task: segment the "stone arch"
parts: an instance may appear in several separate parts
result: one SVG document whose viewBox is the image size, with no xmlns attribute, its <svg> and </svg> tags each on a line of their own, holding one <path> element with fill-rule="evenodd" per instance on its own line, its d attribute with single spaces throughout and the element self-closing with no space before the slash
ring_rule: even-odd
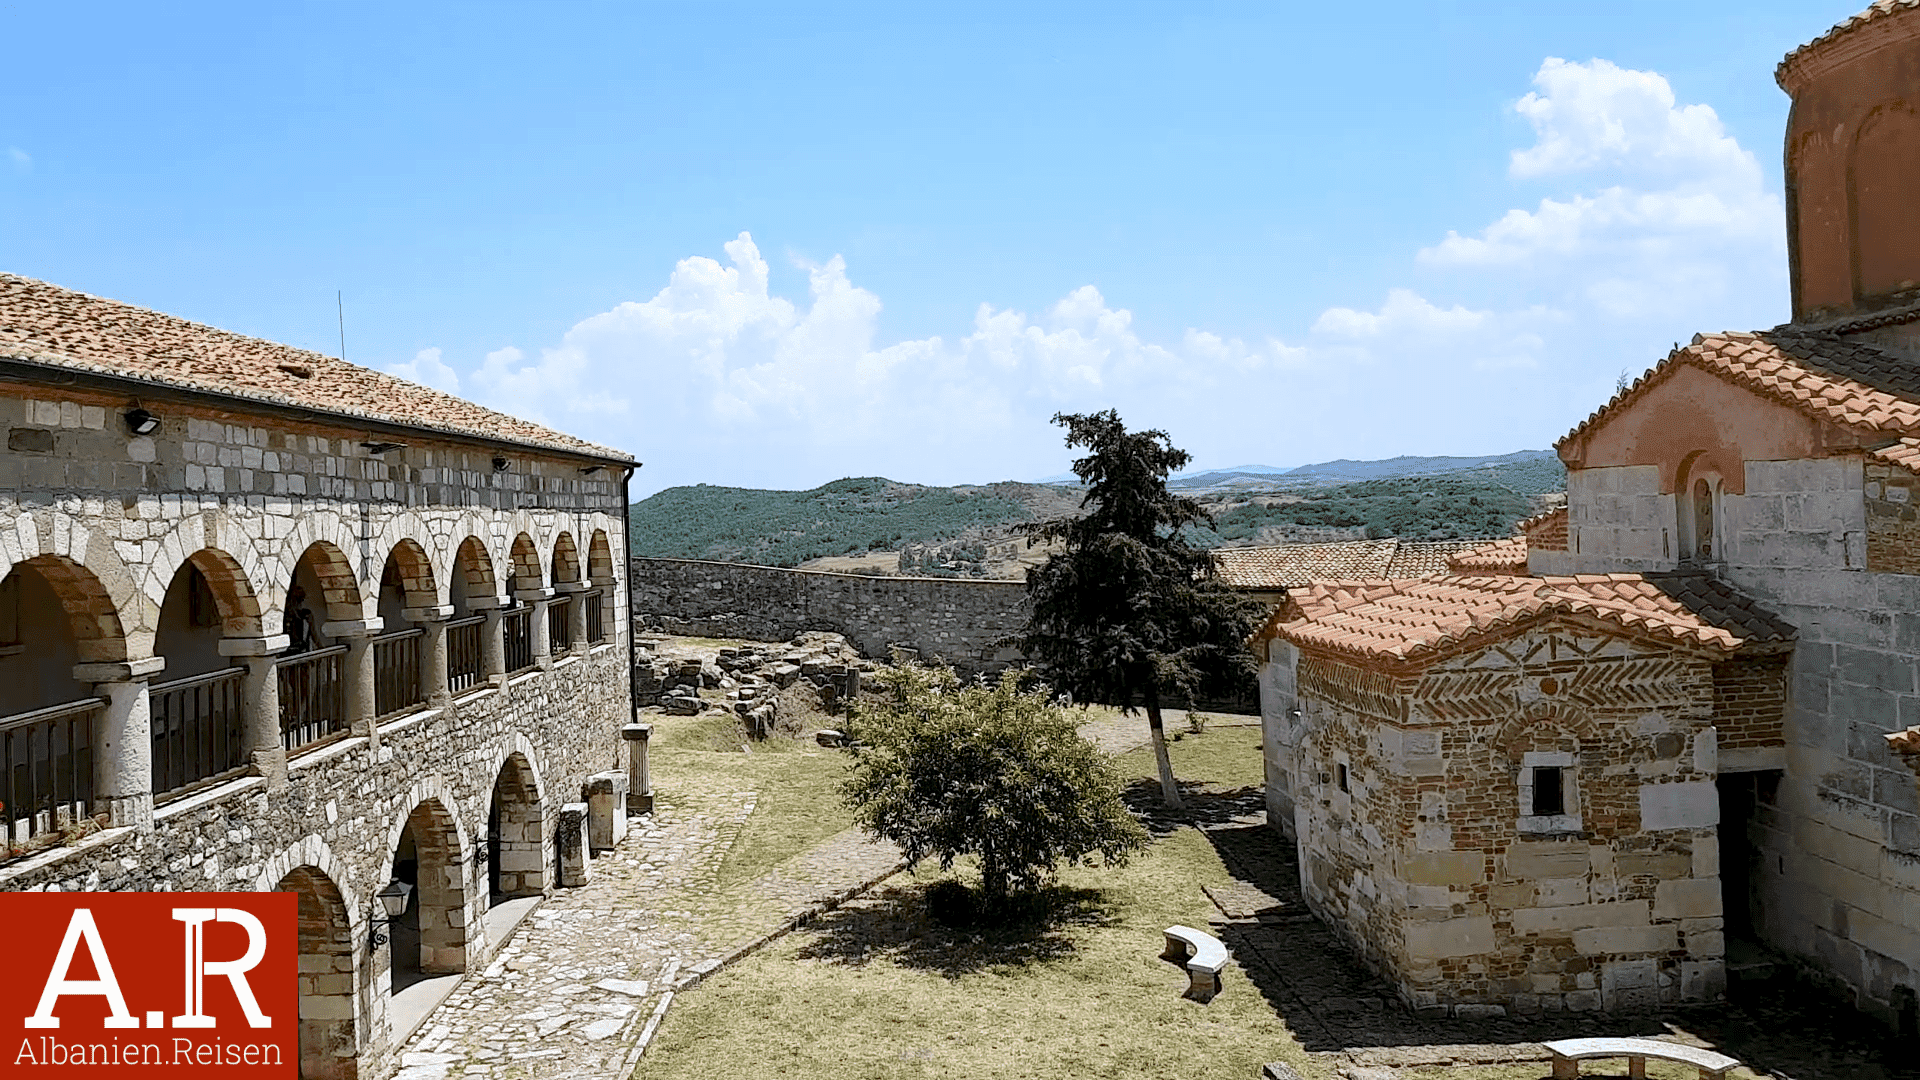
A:
<svg viewBox="0 0 1920 1080">
<path fill-rule="evenodd" d="M 370 549 L 374 553 L 383 553 L 382 565 L 392 560 L 394 550 L 404 544 L 411 544 L 429 569 L 429 578 L 420 593 L 433 598 L 409 602 L 409 606 L 430 606 L 447 603 L 443 583 L 434 568 L 445 566 L 452 553 L 439 550 L 440 545 L 435 542 L 436 532 L 414 512 L 404 511 L 387 517 Z"/>
<path fill-rule="evenodd" d="M 326 618 L 333 620 L 357 620 L 366 617 L 364 600 L 369 586 L 375 583 L 360 563 L 362 546 L 354 531 L 334 513 L 315 513 L 301 516 L 282 545 L 270 597 L 281 602 L 300 565 L 311 556 L 316 575 L 332 597 L 326 600 Z"/>
<path fill-rule="evenodd" d="M 615 570 L 607 530 L 595 529 L 590 538 L 587 562 L 587 578 L 597 585 L 612 585 L 615 580 Z"/>
<path fill-rule="evenodd" d="M 328 540 L 317 540 L 306 548 L 292 563 L 285 577 L 285 588 L 290 592 L 306 567 L 317 581 L 320 595 L 308 595 L 308 602 L 328 621 L 354 621 L 364 617 L 365 611 L 362 591 L 351 561 L 341 548 Z"/>
<path fill-rule="evenodd" d="M 0 521 L 0 581 L 6 578 L 17 565 L 43 556 L 58 562 L 35 564 L 61 567 L 53 572 L 62 578 L 55 589 L 70 617 L 84 610 L 92 626 L 74 628 L 75 641 L 91 643 L 80 648 L 84 660 L 119 661 L 151 656 L 151 620 L 136 585 L 137 577 L 114 548 L 110 539 L 56 508 L 21 513 Z M 84 599 L 84 608 L 63 601 Z"/>
<path fill-rule="evenodd" d="M 529 534 L 523 531 L 515 536 L 510 551 L 510 571 L 513 588 L 516 592 L 523 589 L 539 589 L 546 585 L 543 564 L 537 547 Z"/>
<path fill-rule="evenodd" d="M 449 561 L 448 582 L 448 600 L 464 615 L 468 604 L 473 599 L 497 599 L 502 593 L 493 557 L 481 536 L 469 534 L 457 545 Z"/>
<path fill-rule="evenodd" d="M 571 533 L 567 531 L 560 531 L 555 538 L 550 562 L 551 570 L 551 582 L 556 585 L 565 582 L 577 582 L 581 580 L 581 565 L 578 549 Z"/>
<path fill-rule="evenodd" d="M 406 912 L 394 921 L 389 936 L 395 990 L 419 976 L 462 972 L 480 944 L 481 929 L 469 871 L 472 848 L 458 804 L 447 784 L 437 775 L 416 782 L 405 804 L 409 809 L 392 822 L 385 851 L 392 862 L 392 875 L 413 887 Z"/>
<path fill-rule="evenodd" d="M 350 910 L 334 879 L 316 867 L 301 864 L 278 881 L 274 891 L 291 892 L 298 896 L 299 1076 L 304 1080 L 356 1080 L 358 1039 L 356 1000 L 361 988 L 356 935 Z"/>
<path fill-rule="evenodd" d="M 544 805 L 539 777 L 532 763 L 530 744 L 507 753 L 496 771 L 488 812 L 489 896 L 504 898 L 544 895 L 547 885 Z"/>
<path fill-rule="evenodd" d="M 399 629 L 395 623 L 403 609 L 431 607 L 440 603 L 439 585 L 427 552 L 419 542 L 411 538 L 403 538 L 394 544 L 386 557 L 381 576 L 379 604 L 381 617 L 388 620 L 387 630 Z"/>
<path fill-rule="evenodd" d="M 157 610 L 164 602 L 165 594 L 182 565 L 193 560 L 208 577 L 220 599 L 234 599 L 243 616 L 250 614 L 262 626 L 277 631 L 268 614 L 277 610 L 269 561 L 261 556 L 251 537 L 232 520 L 220 514 L 197 514 L 180 520 L 166 535 L 156 540 L 141 588 Z M 227 632 L 230 636 L 265 632 L 265 630 L 248 631 L 237 625 L 230 625 Z"/>
<path fill-rule="evenodd" d="M 379 999 L 372 984 L 376 973 L 372 955 L 364 956 L 359 946 L 365 942 L 372 929 L 366 904 L 371 901 L 357 892 L 347 868 L 339 861 L 328 844 L 318 834 L 310 834 L 267 859 L 253 886 L 258 891 L 301 891 L 297 886 L 312 885 L 318 893 L 320 878 L 339 900 L 338 914 L 345 923 L 329 923 L 329 934 L 344 933 L 351 967 L 340 967 L 337 952 L 325 952 L 326 961 L 308 960 L 302 966 L 302 1057 L 309 1045 L 325 1045 L 337 1051 L 365 1047 L 371 1040 Z M 353 1038 L 350 1044 L 330 1033 L 319 1043 L 310 1043 L 305 1028 L 310 1010 L 337 1020 L 341 1002 L 336 996 L 316 1010 L 307 1006 L 307 969 L 324 967 L 336 978 L 343 974 L 351 979 L 347 1018 Z M 311 1072 L 303 1059 L 300 1075 L 355 1077 L 358 1065 L 350 1057 L 333 1059 L 335 1072 Z M 307 919 L 309 903 L 303 896 L 301 912 L 301 957 L 308 955 Z M 338 982 L 327 984 L 326 989 L 337 989 Z M 299 879 L 303 870 L 308 880 Z"/>
<path fill-rule="evenodd" d="M 80 662 L 104 662 L 123 661 L 128 658 L 128 642 L 118 607 L 98 577 L 85 566 L 69 557 L 52 554 L 41 554 L 12 562 L 0 579 L 26 568 L 37 575 L 58 598 Z"/>
<path fill-rule="evenodd" d="M 1532 748 L 1529 744 L 1535 741 L 1533 730 L 1542 726 L 1558 729 L 1582 747 L 1591 747 L 1599 741 L 1599 730 L 1591 715 L 1584 707 L 1569 701 L 1532 702 L 1520 712 L 1500 725 L 1493 734 L 1490 744 L 1495 752 L 1517 762 L 1521 754 Z"/>
</svg>

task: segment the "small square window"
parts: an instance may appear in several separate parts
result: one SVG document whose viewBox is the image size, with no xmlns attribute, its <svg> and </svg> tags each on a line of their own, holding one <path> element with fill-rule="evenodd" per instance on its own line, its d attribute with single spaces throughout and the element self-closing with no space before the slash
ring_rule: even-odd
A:
<svg viewBox="0 0 1920 1080">
<path fill-rule="evenodd" d="M 1531 816 L 1556 816 L 1566 813 L 1562 769 L 1558 766 L 1537 766 L 1533 768 L 1532 803 L 1530 811 Z"/>
</svg>

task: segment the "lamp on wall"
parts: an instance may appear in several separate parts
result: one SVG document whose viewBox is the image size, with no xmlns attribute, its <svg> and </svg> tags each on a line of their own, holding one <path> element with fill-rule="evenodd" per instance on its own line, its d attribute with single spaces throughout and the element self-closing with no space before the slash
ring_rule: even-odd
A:
<svg viewBox="0 0 1920 1080">
<path fill-rule="evenodd" d="M 494 457 L 492 460 L 492 467 L 495 472 L 503 472 L 508 468 L 510 463 L 508 459 L 504 457 Z"/>
<path fill-rule="evenodd" d="M 602 470 L 603 466 L 599 465 L 593 465 L 580 468 L 579 471 L 582 475 L 592 475 L 597 473 Z"/>
<path fill-rule="evenodd" d="M 372 925 L 369 941 L 370 948 L 386 944 L 390 937 L 382 929 L 390 926 L 391 922 L 403 915 L 414 887 L 395 878 L 376 894 L 386 918 L 377 920 Z"/>
<path fill-rule="evenodd" d="M 138 436 L 149 435 L 158 429 L 161 423 L 160 418 L 142 408 L 136 407 L 123 414 L 123 418 L 131 434 Z"/>
<path fill-rule="evenodd" d="M 368 453 L 375 455 L 383 455 L 393 450 L 405 448 L 405 444 L 397 442 L 385 441 L 367 441 L 360 444 Z"/>
</svg>

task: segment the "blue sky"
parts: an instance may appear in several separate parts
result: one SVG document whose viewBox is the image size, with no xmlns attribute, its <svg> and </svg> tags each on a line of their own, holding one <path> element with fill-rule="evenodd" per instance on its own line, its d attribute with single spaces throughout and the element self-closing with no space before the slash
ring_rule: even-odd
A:
<svg viewBox="0 0 1920 1080">
<path fill-rule="evenodd" d="M 347 356 L 636 453 L 638 494 L 688 482 L 803 488 L 849 474 L 944 484 L 1035 477 L 1065 470 L 1054 412 L 1116 407 L 1132 425 L 1163 427 L 1204 466 L 1544 447 L 1608 397 L 1622 368 L 1637 373 L 1694 331 L 1772 326 L 1788 317 L 1779 153 L 1788 100 L 1771 79 L 1781 55 L 1854 12 L 1863 2 L 1412 4 L 686 4 L 101 6 L 0 3 L 0 39 L 9 42 L 8 108 L 0 111 L 0 268 L 304 347 L 336 352 L 335 289 L 345 292 Z"/>
</svg>

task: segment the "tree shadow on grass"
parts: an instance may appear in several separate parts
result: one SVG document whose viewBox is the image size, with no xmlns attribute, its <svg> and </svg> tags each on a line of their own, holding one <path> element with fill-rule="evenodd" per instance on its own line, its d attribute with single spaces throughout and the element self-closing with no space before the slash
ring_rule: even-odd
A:
<svg viewBox="0 0 1920 1080">
<path fill-rule="evenodd" d="M 949 979 L 997 968 L 1020 967 L 1066 958 L 1076 952 L 1075 936 L 1084 928 L 1111 925 L 1117 920 L 1117 906 L 1103 890 L 1052 885 L 1042 889 L 1018 910 L 1004 917 L 982 916 L 977 925 L 964 928 L 945 927 L 927 917 L 926 885 L 887 886 L 880 893 L 821 915 L 809 925 L 817 938 L 798 952 L 799 958 L 856 966 L 883 959 L 905 968 L 934 971 Z"/>
<path fill-rule="evenodd" d="M 1261 788 L 1252 785 L 1228 789 L 1202 783 L 1177 782 L 1185 807 L 1176 811 L 1165 805 L 1158 779 L 1143 777 L 1132 781 L 1122 790 L 1122 800 L 1129 809 L 1155 837 L 1164 837 L 1184 825 L 1206 829 L 1231 824 L 1264 810 L 1265 796 Z"/>
</svg>

